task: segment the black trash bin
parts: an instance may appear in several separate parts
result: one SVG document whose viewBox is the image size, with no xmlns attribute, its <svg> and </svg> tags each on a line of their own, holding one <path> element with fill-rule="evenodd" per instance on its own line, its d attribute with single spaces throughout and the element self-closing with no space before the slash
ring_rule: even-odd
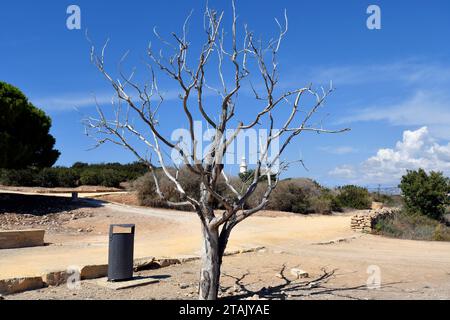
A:
<svg viewBox="0 0 450 320">
<path fill-rule="evenodd" d="M 108 272 L 108 281 L 123 281 L 132 279 L 133 275 L 133 262 L 134 248 L 135 224 L 116 224 L 110 226 L 109 243 Z"/>
</svg>

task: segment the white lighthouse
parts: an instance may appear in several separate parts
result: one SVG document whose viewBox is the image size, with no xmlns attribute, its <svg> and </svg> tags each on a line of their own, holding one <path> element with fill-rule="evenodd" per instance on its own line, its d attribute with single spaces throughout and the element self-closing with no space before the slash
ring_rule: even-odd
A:
<svg viewBox="0 0 450 320">
<path fill-rule="evenodd" d="M 245 174 L 247 171 L 247 166 L 246 159 L 247 158 L 243 157 L 242 158 L 240 166 L 240 172 L 241 174 Z"/>
</svg>

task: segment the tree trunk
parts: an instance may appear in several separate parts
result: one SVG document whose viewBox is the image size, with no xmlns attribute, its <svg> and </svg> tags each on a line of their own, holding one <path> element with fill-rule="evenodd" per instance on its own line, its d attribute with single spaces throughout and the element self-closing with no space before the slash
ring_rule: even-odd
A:
<svg viewBox="0 0 450 320">
<path fill-rule="evenodd" d="M 203 242 L 202 263 L 200 275 L 199 290 L 199 300 L 216 300 L 218 294 L 220 278 L 221 256 L 219 249 L 219 233 L 217 229 L 211 230 L 204 226 L 202 227 L 203 235 Z"/>
</svg>

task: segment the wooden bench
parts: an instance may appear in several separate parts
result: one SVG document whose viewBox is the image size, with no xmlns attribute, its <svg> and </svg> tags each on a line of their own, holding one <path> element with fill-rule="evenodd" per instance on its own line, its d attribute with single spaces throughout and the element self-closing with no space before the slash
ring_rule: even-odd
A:
<svg viewBox="0 0 450 320">
<path fill-rule="evenodd" d="M 29 247 L 42 246 L 44 245 L 44 240 L 45 230 L 37 230 L 22 230 L 0 231 L 0 249 L 8 249 Z"/>
</svg>

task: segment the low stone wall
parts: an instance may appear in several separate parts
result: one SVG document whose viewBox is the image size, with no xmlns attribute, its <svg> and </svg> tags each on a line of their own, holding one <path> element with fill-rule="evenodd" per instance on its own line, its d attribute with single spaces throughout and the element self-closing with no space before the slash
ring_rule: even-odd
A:
<svg viewBox="0 0 450 320">
<path fill-rule="evenodd" d="M 57 286 L 65 284 L 68 281 L 70 270 L 57 270 L 55 271 L 50 271 L 40 276 L 34 277 L 22 277 L 7 279 L 0 279 L 0 295 L 7 295 L 32 290 L 38 289 L 49 286 Z M 163 258 L 147 257 L 135 259 L 133 264 L 135 273 L 137 271 L 156 267 L 161 268 L 176 264 L 181 264 L 196 260 L 200 260 L 200 256 L 179 256 L 181 257 L 169 258 Z M 94 279 L 105 277 L 107 276 L 108 265 L 101 264 L 99 265 L 89 265 L 81 267 L 79 271 L 81 280 Z M 262 246 L 261 246 L 233 251 L 226 251 L 225 256 L 247 253 L 258 252 L 266 249 Z"/>
<path fill-rule="evenodd" d="M 351 230 L 359 232 L 365 232 L 369 233 L 373 231 L 377 223 L 379 218 L 389 215 L 393 214 L 397 210 L 392 208 L 383 208 L 379 209 L 371 210 L 370 211 L 354 215 L 351 219 Z"/>
<path fill-rule="evenodd" d="M 8 249 L 39 246 L 44 246 L 44 240 L 45 230 L 23 230 L 1 231 L 0 229 L 0 249 Z"/>
</svg>

